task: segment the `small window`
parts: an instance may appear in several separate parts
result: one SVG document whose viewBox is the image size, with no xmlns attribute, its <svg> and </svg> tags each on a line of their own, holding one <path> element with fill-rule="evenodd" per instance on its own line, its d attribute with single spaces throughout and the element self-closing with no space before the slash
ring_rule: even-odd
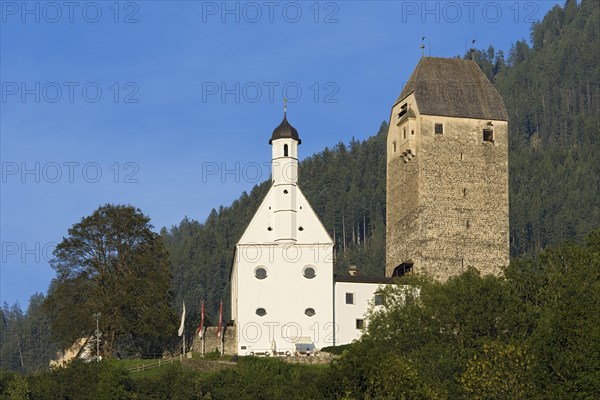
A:
<svg viewBox="0 0 600 400">
<path fill-rule="evenodd" d="M 267 229 L 268 231 L 272 231 L 272 227 L 268 227 Z"/>
<path fill-rule="evenodd" d="M 246 350 L 247 348 L 247 346 L 241 346 L 242 351 L 243 350 Z"/>
<path fill-rule="evenodd" d="M 303 231 L 304 229 L 301 225 L 298 229 L 299 231 Z"/>
<path fill-rule="evenodd" d="M 356 319 L 356 329 L 361 330 L 364 328 L 364 320 L 362 319 Z"/>
<path fill-rule="evenodd" d="M 312 279 L 316 277 L 316 272 L 314 268 L 309 266 L 303 269 L 303 276 L 308 279 Z"/>
<path fill-rule="evenodd" d="M 403 128 L 403 139 L 406 139 L 406 128 Z"/>
<path fill-rule="evenodd" d="M 263 308 L 258 308 L 256 311 L 256 315 L 260 316 L 261 317 L 265 316 L 267 313 L 265 309 Z"/>
<path fill-rule="evenodd" d="M 312 308 L 307 308 L 304 313 L 306 313 L 304 314 L 310 317 L 314 316 L 316 313 L 314 309 Z"/>
<path fill-rule="evenodd" d="M 268 274 L 266 269 L 262 267 L 259 267 L 255 269 L 254 274 L 256 278 L 262 280 L 266 278 Z"/>
<path fill-rule="evenodd" d="M 493 130 L 491 129 L 483 129 L 483 141 L 486 142 L 494 142 L 493 134 Z"/>
<path fill-rule="evenodd" d="M 467 193 L 468 192 L 466 188 L 464 188 L 463 191 L 463 197 L 466 197 Z"/>
<path fill-rule="evenodd" d="M 350 293 L 348 291 L 345 295 L 345 300 L 346 304 L 354 304 L 354 293 Z"/>
<path fill-rule="evenodd" d="M 435 126 L 435 134 L 443 134 L 443 124 L 439 123 L 436 123 Z"/>
<path fill-rule="evenodd" d="M 383 295 L 381 294 L 375 294 L 374 298 L 374 302 L 375 306 L 380 306 L 384 304 L 383 297 Z"/>
<path fill-rule="evenodd" d="M 283 190 L 284 195 L 285 194 L 288 194 L 288 190 Z"/>
<path fill-rule="evenodd" d="M 414 129 L 411 129 L 411 136 L 414 136 L 415 132 Z"/>
<path fill-rule="evenodd" d="M 395 153 L 397 149 L 395 140 L 393 143 L 393 152 Z"/>
<path fill-rule="evenodd" d="M 288 146 L 286 143 L 284 146 L 284 157 L 288 157 Z"/>
<path fill-rule="evenodd" d="M 401 106 L 401 109 L 398 115 L 398 119 L 400 119 L 406 114 L 407 110 L 407 104 L 405 104 Z"/>
</svg>

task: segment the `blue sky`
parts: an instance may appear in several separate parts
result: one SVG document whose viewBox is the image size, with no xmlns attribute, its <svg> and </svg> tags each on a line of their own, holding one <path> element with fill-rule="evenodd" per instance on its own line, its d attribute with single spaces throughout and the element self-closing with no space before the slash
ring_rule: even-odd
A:
<svg viewBox="0 0 600 400">
<path fill-rule="evenodd" d="M 478 49 L 492 45 L 507 52 L 514 41 L 529 38 L 531 22 L 538 20 L 559 1 L 394 2 L 390 1 L 291 2 L 123 1 L 70 2 L 1 1 L 0 48 L 0 155 L 2 162 L 0 217 L 1 242 L 0 301 L 19 302 L 25 307 L 34 292 L 45 292 L 54 274 L 48 263 L 54 244 L 61 241 L 69 227 L 104 203 L 130 203 L 142 209 L 157 229 L 178 224 L 184 216 L 203 221 L 212 208 L 228 204 L 269 176 L 270 149 L 267 141 L 282 117 L 282 97 L 289 96 L 288 118 L 301 134 L 301 159 L 350 138 L 365 139 L 376 132 L 420 57 L 421 36 L 426 36 L 426 54 L 448 58 L 464 53 L 466 43 L 475 38 Z"/>
</svg>

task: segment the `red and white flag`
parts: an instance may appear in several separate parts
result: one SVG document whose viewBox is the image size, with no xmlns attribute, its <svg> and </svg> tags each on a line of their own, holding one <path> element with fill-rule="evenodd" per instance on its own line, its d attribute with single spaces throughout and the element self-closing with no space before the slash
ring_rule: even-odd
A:
<svg viewBox="0 0 600 400">
<path fill-rule="evenodd" d="M 204 301 L 202 301 L 201 304 L 201 318 L 200 325 L 196 333 L 197 334 L 199 338 L 201 338 L 203 337 L 203 333 L 204 315 Z"/>
<path fill-rule="evenodd" d="M 223 305 L 221 300 L 220 307 L 219 323 L 218 328 L 217 337 L 221 337 L 222 324 L 223 312 Z"/>
</svg>

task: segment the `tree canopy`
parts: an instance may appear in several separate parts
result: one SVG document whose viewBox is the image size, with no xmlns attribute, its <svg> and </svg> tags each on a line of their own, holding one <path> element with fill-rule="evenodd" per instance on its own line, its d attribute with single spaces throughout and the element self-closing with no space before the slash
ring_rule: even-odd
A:
<svg viewBox="0 0 600 400">
<path fill-rule="evenodd" d="M 171 277 L 167 254 L 160 236 L 153 232 L 148 217 L 132 206 L 106 204 L 68 230 L 68 236 L 57 245 L 51 264 L 57 274 L 51 285 L 45 304 L 45 309 L 51 321 L 52 331 L 57 342 L 66 347 L 79 338 L 91 336 L 95 330 L 94 313 L 101 313 L 102 349 L 104 354 L 110 356 L 116 351 L 150 351 L 154 349 L 161 352 L 165 338 L 171 336 L 175 329 L 176 317 L 171 307 Z"/>
</svg>

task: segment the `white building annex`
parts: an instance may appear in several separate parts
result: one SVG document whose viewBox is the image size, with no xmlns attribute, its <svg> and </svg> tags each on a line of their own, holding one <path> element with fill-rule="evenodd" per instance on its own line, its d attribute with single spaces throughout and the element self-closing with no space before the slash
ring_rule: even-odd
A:
<svg viewBox="0 0 600 400">
<path fill-rule="evenodd" d="M 392 283 L 390 278 L 378 278 L 362 283 L 360 277 L 341 277 L 334 283 L 333 264 L 333 241 L 298 186 L 298 146 L 301 142 L 296 129 L 290 125 L 284 111 L 284 119 L 274 131 L 269 142 L 272 146 L 272 186 L 236 246 L 230 278 L 232 302 L 232 317 L 237 327 L 237 353 L 241 355 L 289 355 L 314 351 L 328 346 L 344 344 L 360 337 L 364 323 L 364 315 L 380 283 Z"/>
</svg>

